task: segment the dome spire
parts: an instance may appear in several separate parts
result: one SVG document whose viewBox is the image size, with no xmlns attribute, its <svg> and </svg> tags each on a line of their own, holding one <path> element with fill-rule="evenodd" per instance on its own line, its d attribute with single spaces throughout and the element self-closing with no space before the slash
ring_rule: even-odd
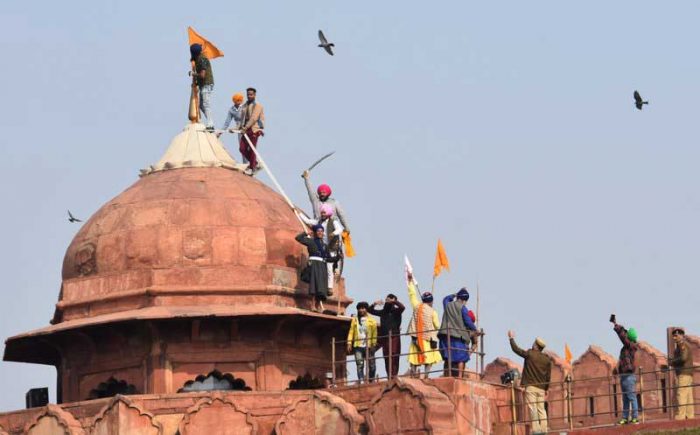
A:
<svg viewBox="0 0 700 435">
<path fill-rule="evenodd" d="M 154 172 L 189 167 L 222 167 L 239 171 L 243 171 L 247 165 L 237 163 L 231 156 L 214 133 L 208 132 L 203 124 L 199 123 L 186 124 L 184 130 L 173 139 L 164 155 L 157 163 L 141 170 L 140 175 L 145 176 Z"/>
</svg>

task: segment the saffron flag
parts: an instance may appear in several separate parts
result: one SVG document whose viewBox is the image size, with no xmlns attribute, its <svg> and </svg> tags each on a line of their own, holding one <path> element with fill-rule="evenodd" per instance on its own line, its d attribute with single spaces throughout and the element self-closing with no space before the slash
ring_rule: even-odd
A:
<svg viewBox="0 0 700 435">
<path fill-rule="evenodd" d="M 434 277 L 437 277 L 442 271 L 442 269 L 447 269 L 449 272 L 449 261 L 446 254 L 445 250 L 440 239 L 438 239 L 437 248 L 435 259 L 434 268 Z"/>
<path fill-rule="evenodd" d="M 355 253 L 354 248 L 352 244 L 352 240 L 350 235 L 347 231 L 343 231 L 342 234 L 343 243 L 345 247 L 345 255 L 347 258 L 351 258 L 355 256 Z"/>
<path fill-rule="evenodd" d="M 572 354 L 568 344 L 565 343 L 564 354 L 565 352 L 565 360 L 570 364 L 572 360 Z"/>
<path fill-rule="evenodd" d="M 209 41 L 196 32 L 192 27 L 188 27 L 189 46 L 190 45 L 197 43 L 202 45 L 202 53 L 206 58 L 211 59 L 224 56 L 224 53 Z"/>
</svg>

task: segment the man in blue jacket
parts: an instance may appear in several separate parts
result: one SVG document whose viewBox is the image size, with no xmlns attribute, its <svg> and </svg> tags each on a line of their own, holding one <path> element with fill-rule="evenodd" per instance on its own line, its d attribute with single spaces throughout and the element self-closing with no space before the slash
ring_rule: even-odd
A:
<svg viewBox="0 0 700 435">
<path fill-rule="evenodd" d="M 439 336 L 440 344 L 440 349 L 444 362 L 444 372 L 445 376 L 451 376 L 462 377 L 466 364 L 470 359 L 470 352 L 469 347 L 472 331 L 476 331 L 476 326 L 469 316 L 466 304 L 469 298 L 469 294 L 466 288 L 462 288 L 455 294 L 446 296 L 443 300 L 444 313 L 442 319 Z"/>
</svg>

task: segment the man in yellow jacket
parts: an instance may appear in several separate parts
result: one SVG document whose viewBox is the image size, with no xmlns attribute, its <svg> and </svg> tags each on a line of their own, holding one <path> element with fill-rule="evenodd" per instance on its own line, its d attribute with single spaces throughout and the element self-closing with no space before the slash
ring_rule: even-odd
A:
<svg viewBox="0 0 700 435">
<path fill-rule="evenodd" d="M 368 315 L 369 304 L 363 301 L 356 304 L 357 312 L 357 316 L 352 318 L 349 332 L 347 338 L 347 354 L 354 353 L 357 369 L 358 382 L 362 383 L 366 381 L 365 364 L 365 360 L 368 359 L 369 372 L 368 377 L 371 382 L 375 377 L 376 371 L 376 363 L 374 355 L 377 345 L 377 324 L 376 320 Z"/>
</svg>

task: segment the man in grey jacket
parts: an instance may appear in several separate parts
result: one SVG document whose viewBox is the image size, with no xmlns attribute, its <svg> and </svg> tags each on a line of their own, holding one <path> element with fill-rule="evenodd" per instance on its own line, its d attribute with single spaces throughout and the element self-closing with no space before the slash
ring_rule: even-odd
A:
<svg viewBox="0 0 700 435">
<path fill-rule="evenodd" d="M 320 185 L 315 192 L 309 178 L 311 173 L 307 170 L 302 174 L 302 178 L 304 178 L 309 198 L 312 204 L 314 218 L 318 219 L 320 216 L 320 209 L 323 204 L 327 204 L 332 207 L 333 207 L 335 214 L 340 221 L 345 231 L 349 234 L 350 230 L 346 216 L 344 211 L 337 200 L 330 197 L 332 190 L 328 185 L 324 184 Z"/>
</svg>

